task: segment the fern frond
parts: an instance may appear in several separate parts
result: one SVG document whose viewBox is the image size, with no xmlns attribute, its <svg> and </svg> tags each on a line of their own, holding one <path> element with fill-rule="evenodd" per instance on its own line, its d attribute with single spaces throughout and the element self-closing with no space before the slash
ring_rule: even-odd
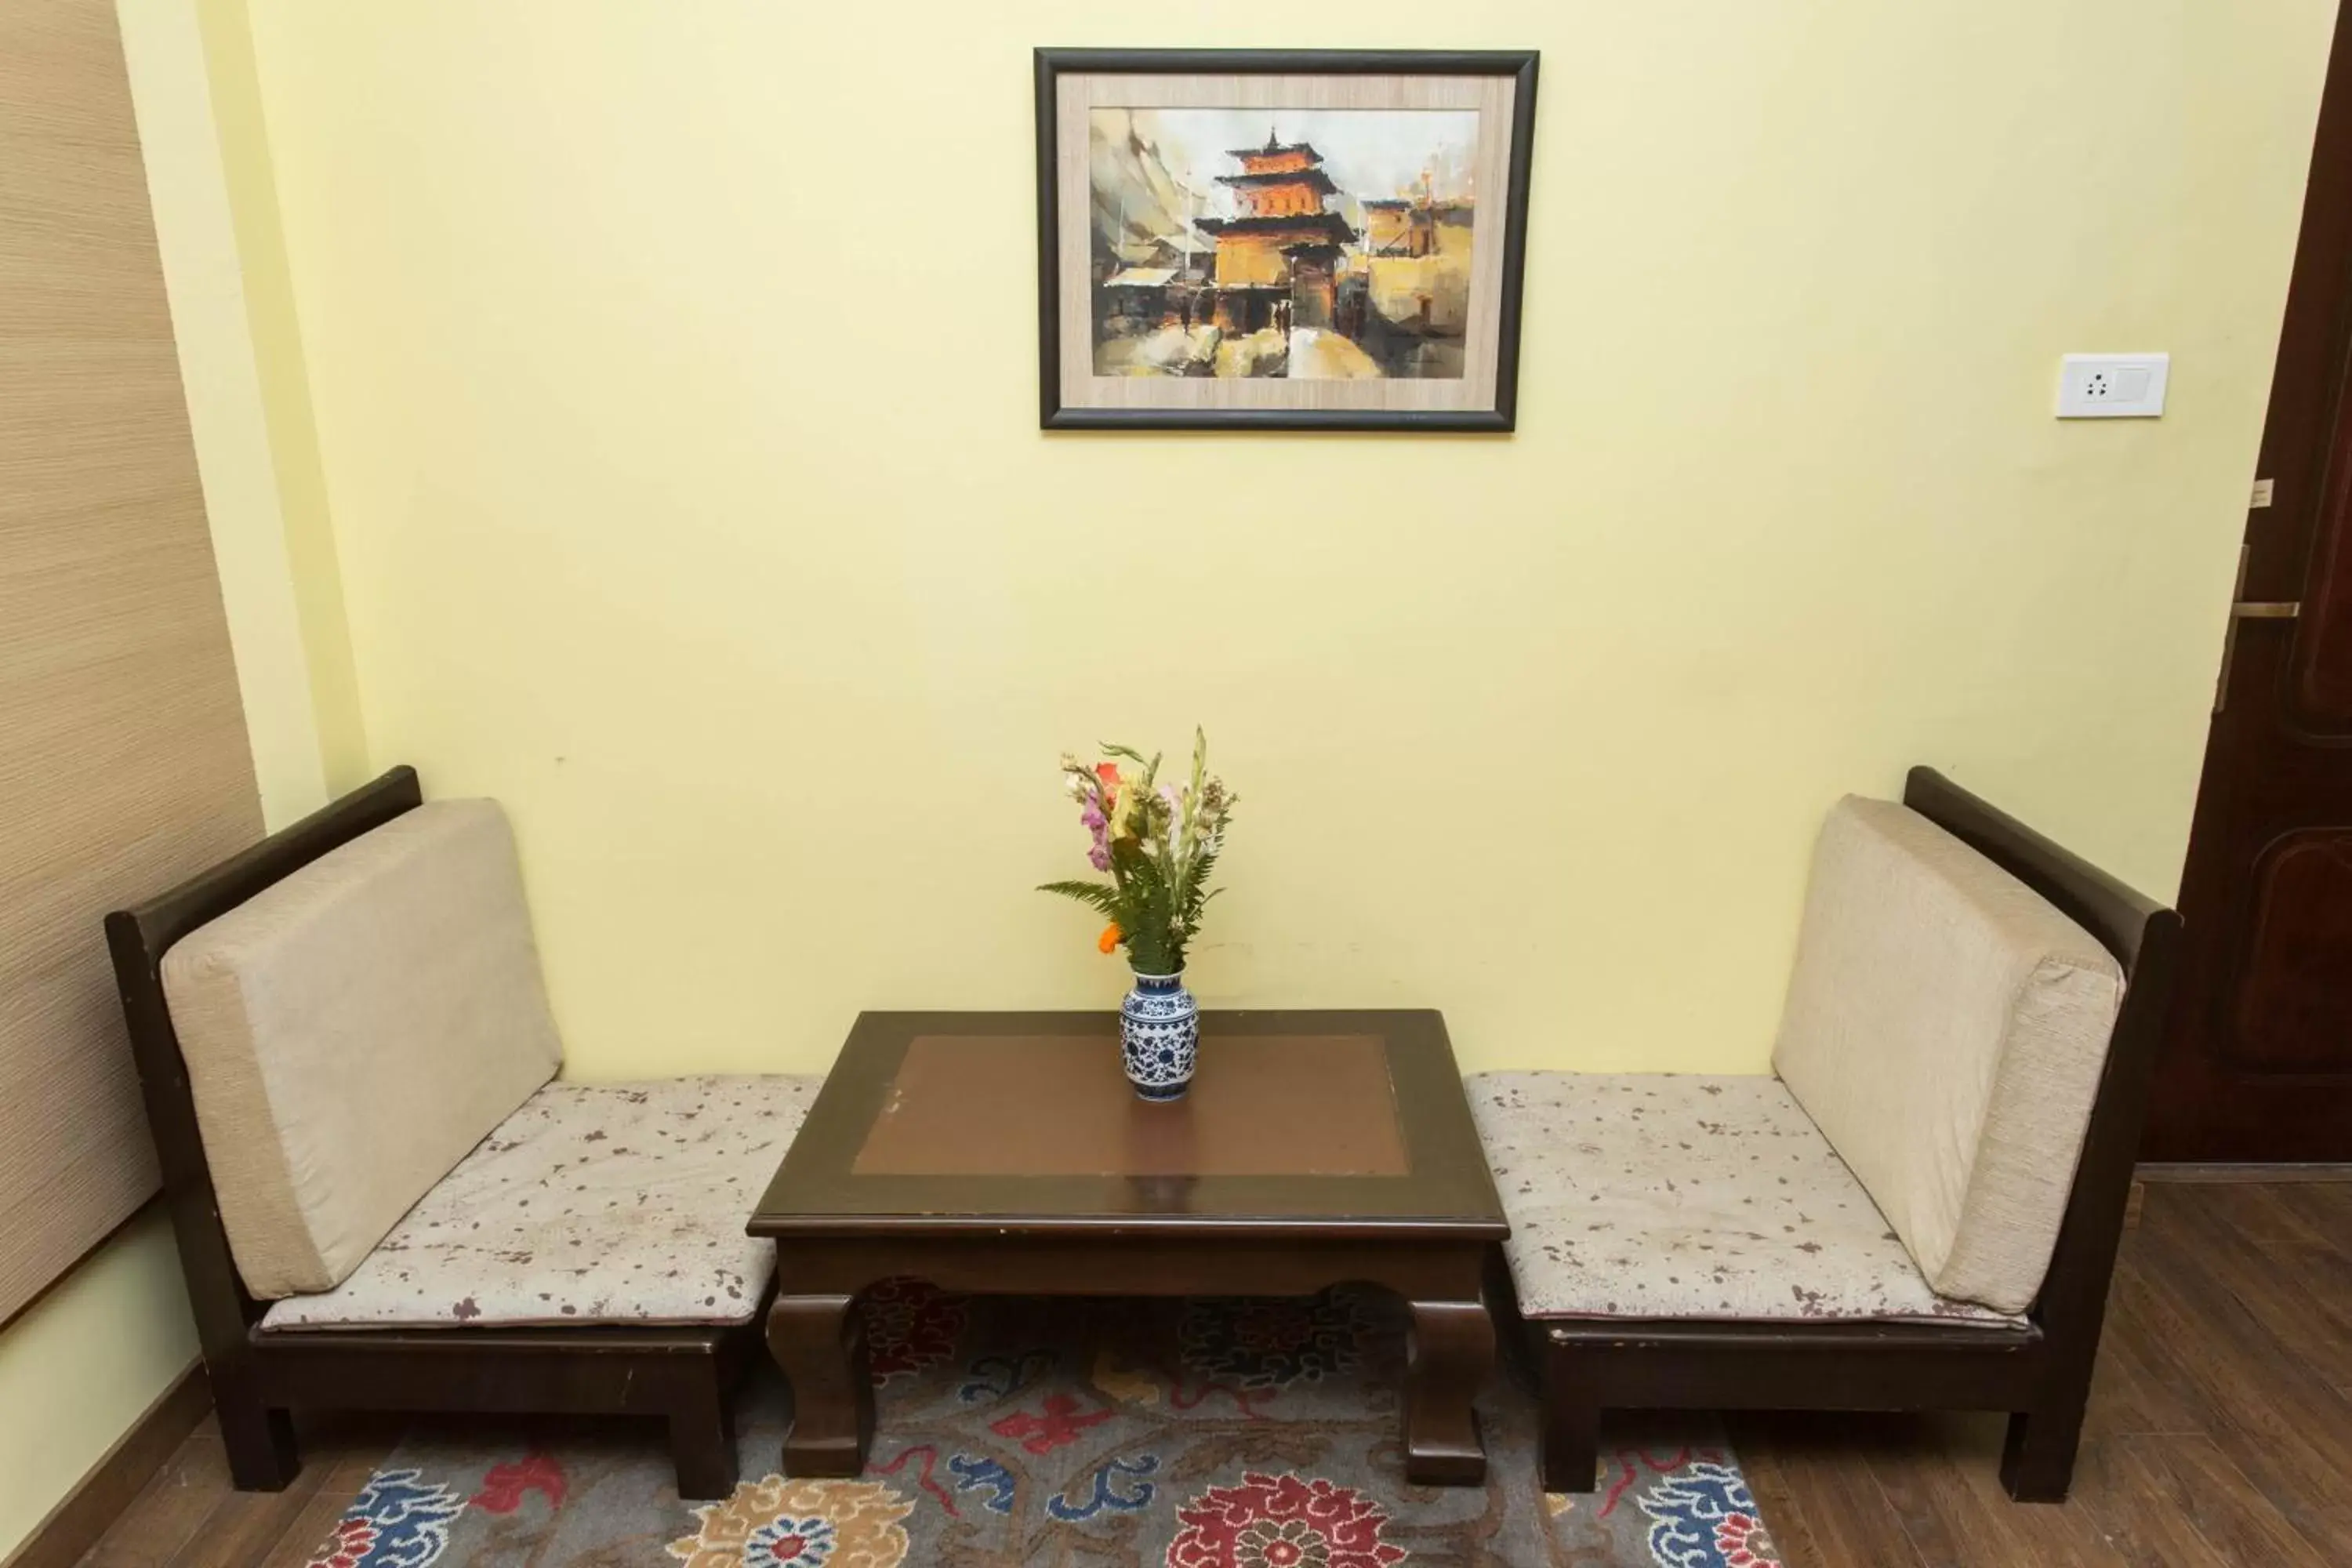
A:
<svg viewBox="0 0 2352 1568">
<path fill-rule="evenodd" d="M 1066 880 L 1042 884 L 1036 889 L 1073 899 L 1116 919 L 1119 900 L 1118 890 L 1110 885 L 1075 880 Z"/>
<path fill-rule="evenodd" d="M 1119 921 L 1131 962 L 1140 973 L 1171 973 L 1181 962 L 1181 937 L 1176 930 L 1174 894 L 1164 868 L 1153 858 L 1145 854 L 1139 842 L 1131 838 L 1115 839 L 1110 847 L 1114 863 L 1122 875 L 1127 893 L 1126 918 Z"/>
<path fill-rule="evenodd" d="M 1188 925 L 1196 922 L 1201 910 L 1210 894 L 1207 885 L 1218 857 L 1218 850 L 1204 847 L 1196 853 L 1186 871 L 1178 906 Z"/>
</svg>

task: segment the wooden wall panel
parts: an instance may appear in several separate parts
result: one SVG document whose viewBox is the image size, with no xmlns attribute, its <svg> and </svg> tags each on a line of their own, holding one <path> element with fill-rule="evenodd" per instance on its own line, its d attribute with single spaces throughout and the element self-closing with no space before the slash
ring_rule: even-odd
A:
<svg viewBox="0 0 2352 1568">
<path fill-rule="evenodd" d="M 0 7 L 0 1321 L 12 1315 L 153 1194 L 157 1177 L 100 924 L 108 909 L 159 890 L 260 834 L 258 802 L 196 470 L 116 19 L 110 0 L 10 0 Z"/>
</svg>

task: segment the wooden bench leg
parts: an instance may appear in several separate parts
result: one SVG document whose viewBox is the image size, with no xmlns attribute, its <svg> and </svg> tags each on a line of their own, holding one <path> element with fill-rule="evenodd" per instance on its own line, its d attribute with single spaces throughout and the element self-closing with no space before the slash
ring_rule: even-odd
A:
<svg viewBox="0 0 2352 1568">
<path fill-rule="evenodd" d="M 719 1383 L 715 1364 L 703 1384 L 686 1392 L 668 1414 L 669 1436 L 679 1497 L 698 1500 L 720 1500 L 733 1495 L 740 1476 L 730 1405 Z"/>
<path fill-rule="evenodd" d="M 1542 1368 L 1540 1468 L 1544 1491 L 1590 1493 L 1598 1488 L 1600 1410 L 1597 1393 L 1585 1371 L 1584 1359 L 1570 1348 L 1552 1342 L 1547 1334 L 1539 1349 Z"/>
<path fill-rule="evenodd" d="M 2080 1397 L 2053 1408 L 2011 1414 L 2009 1423 L 2000 1469 L 2001 1481 L 2014 1501 L 2063 1503 L 2070 1489 L 2086 1400 Z"/>
<path fill-rule="evenodd" d="M 243 1491 L 276 1492 L 285 1489 L 299 1472 L 300 1465 L 289 1412 L 268 1407 L 242 1378 L 208 1370 L 217 1422 L 235 1489 Z"/>
</svg>

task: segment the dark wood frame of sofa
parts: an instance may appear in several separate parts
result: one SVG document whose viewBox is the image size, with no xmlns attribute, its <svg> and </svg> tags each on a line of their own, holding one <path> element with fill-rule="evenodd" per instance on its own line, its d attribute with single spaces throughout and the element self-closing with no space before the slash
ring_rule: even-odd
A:
<svg viewBox="0 0 2352 1568">
<path fill-rule="evenodd" d="M 1924 766 L 1910 770 L 1904 802 L 2008 870 L 2096 937 L 2124 966 L 2126 986 L 2048 1275 L 2023 1328 L 1860 1322 L 1542 1320 L 1523 1324 L 1543 1387 L 1542 1483 L 1548 1491 L 1591 1491 L 1596 1486 L 1599 1425 L 1603 1409 L 1998 1410 L 2011 1415 L 2000 1474 L 2017 1501 L 2063 1501 L 2072 1475 L 2154 1066 L 2171 992 L 2180 918 Z M 1496 1267 L 1498 1300 L 1510 1301 L 1507 1270 Z"/>
<path fill-rule="evenodd" d="M 404 765 L 160 897 L 106 918 L 106 930 L 233 1484 L 244 1490 L 282 1490 L 299 1470 L 291 1419 L 295 1408 L 656 1415 L 666 1420 L 681 1496 L 711 1500 L 730 1495 L 738 1479 L 730 1394 L 756 1356 L 765 1301 L 743 1325 L 726 1327 L 547 1327 L 260 1331 L 257 1323 L 268 1306 L 246 1293 L 223 1226 L 184 1060 L 161 981 L 160 962 L 173 943 L 331 851 L 423 803 L 417 774 Z"/>
</svg>

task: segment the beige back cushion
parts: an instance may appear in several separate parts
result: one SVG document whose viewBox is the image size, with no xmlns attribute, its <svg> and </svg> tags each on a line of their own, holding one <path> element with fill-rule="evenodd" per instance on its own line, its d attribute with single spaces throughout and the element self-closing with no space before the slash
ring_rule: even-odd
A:
<svg viewBox="0 0 2352 1568">
<path fill-rule="evenodd" d="M 164 987 L 188 1068 L 205 1148 L 232 1251 L 249 1294 L 264 1300 L 331 1289 L 347 1277 L 413 1205 L 560 1068 L 561 1047 L 547 1004 L 509 826 L 495 802 L 428 803 L 339 848 L 175 944 L 163 960 Z"/>
<path fill-rule="evenodd" d="M 2049 1267 L 2120 1000 L 2122 972 L 2104 947 L 2033 891 L 1922 816 L 1892 803 L 1848 797 L 1831 813 L 1816 847 L 1794 972 L 1774 1058 L 1774 1068 L 1865 1187 L 1937 1293 L 2015 1313 L 2029 1308 Z"/>
</svg>

